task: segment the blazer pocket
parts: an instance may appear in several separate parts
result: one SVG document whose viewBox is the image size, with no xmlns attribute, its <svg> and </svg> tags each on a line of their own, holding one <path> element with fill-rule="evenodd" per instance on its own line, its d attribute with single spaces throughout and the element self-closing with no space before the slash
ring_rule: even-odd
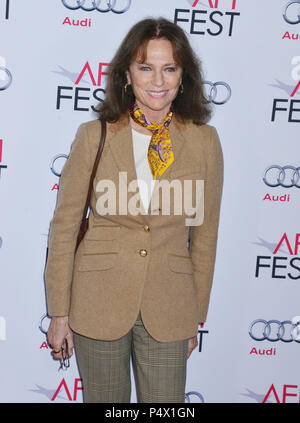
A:
<svg viewBox="0 0 300 423">
<path fill-rule="evenodd" d="M 86 253 L 82 254 L 78 268 L 78 271 L 99 271 L 106 270 L 112 268 L 116 263 L 119 252 L 107 252 L 105 253 Z"/>
<path fill-rule="evenodd" d="M 194 180 L 195 178 L 195 174 L 199 174 L 198 179 L 204 179 L 203 176 L 203 170 L 198 166 L 194 166 L 190 167 L 185 167 L 180 169 L 176 169 L 170 172 L 170 175 L 171 179 L 177 179 L 175 178 L 180 177 L 185 176 L 185 178 L 186 179 L 190 179 L 186 177 L 186 176 L 191 175 L 193 175 Z"/>
<path fill-rule="evenodd" d="M 113 240 L 117 238 L 119 236 L 120 226 L 116 225 L 109 225 L 95 224 L 85 233 L 85 238 L 89 240 Z"/>
<path fill-rule="evenodd" d="M 168 265 L 171 271 L 175 272 L 176 273 L 183 273 L 192 274 L 193 272 L 193 268 L 190 256 L 183 256 L 171 253 L 168 253 Z"/>
</svg>

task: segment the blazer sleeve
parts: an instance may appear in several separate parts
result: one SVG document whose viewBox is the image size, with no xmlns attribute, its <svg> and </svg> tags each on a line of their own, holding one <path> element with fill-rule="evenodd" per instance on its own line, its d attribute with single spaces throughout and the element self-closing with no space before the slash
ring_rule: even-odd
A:
<svg viewBox="0 0 300 423">
<path fill-rule="evenodd" d="M 86 124 L 81 124 L 78 129 L 75 139 L 72 143 L 69 156 L 63 168 L 60 178 L 59 187 L 54 215 L 50 223 L 50 228 L 48 240 L 48 253 L 45 271 L 45 284 L 48 316 L 65 316 L 69 315 L 71 286 L 72 280 L 74 259 L 77 237 L 80 227 L 89 186 L 91 169 L 91 159 Z"/>
<path fill-rule="evenodd" d="M 214 127 L 210 126 L 211 130 L 206 152 L 206 175 L 204 183 L 204 219 L 201 225 L 190 227 L 190 251 L 193 267 L 194 284 L 195 284 L 199 314 L 199 323 L 205 322 L 209 305 L 209 301 L 213 278 L 217 244 L 220 209 L 223 186 L 223 175 L 224 169 L 222 149 L 217 131 Z"/>
</svg>

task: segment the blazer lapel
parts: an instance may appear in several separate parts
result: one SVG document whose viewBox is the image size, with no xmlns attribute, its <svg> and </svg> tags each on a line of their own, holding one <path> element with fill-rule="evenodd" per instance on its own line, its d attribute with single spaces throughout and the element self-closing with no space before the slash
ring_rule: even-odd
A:
<svg viewBox="0 0 300 423">
<path fill-rule="evenodd" d="M 122 177 L 125 186 L 127 187 L 130 182 L 137 179 L 136 169 L 133 148 L 132 137 L 132 133 L 128 118 L 125 117 L 116 123 L 109 125 L 109 135 L 107 140 L 116 164 L 120 172 L 126 172 Z M 140 195 L 138 184 L 135 192 L 127 192 L 127 204 L 133 196 L 137 196 L 136 203 L 140 204 L 140 209 L 144 210 Z M 140 214 L 131 216 L 132 218 L 137 220 L 140 224 L 144 225 L 146 222 L 144 214 L 140 213 Z"/>
<path fill-rule="evenodd" d="M 128 117 L 125 117 L 116 123 L 109 125 L 109 132 L 107 138 L 107 143 L 108 143 L 117 166 L 120 172 L 126 172 L 127 178 L 127 184 L 134 180 L 137 180 L 136 169 L 133 148 L 132 133 Z M 147 223 L 151 217 L 150 212 L 152 199 L 158 187 L 158 180 L 168 179 L 172 170 L 177 167 L 185 140 L 181 132 L 184 126 L 174 117 L 169 127 L 174 156 L 174 161 L 165 171 L 161 176 L 156 179 L 148 209 L 146 215 L 140 195 L 139 187 L 137 186 L 135 193 L 127 193 L 128 202 L 133 195 L 136 195 L 140 205 L 140 209 L 143 210 L 143 214 L 139 214 L 133 217 L 143 224 Z"/>
</svg>

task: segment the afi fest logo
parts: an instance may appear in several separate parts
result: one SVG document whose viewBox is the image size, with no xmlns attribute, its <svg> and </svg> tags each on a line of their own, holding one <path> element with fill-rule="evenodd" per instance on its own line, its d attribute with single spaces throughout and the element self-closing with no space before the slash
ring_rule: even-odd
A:
<svg viewBox="0 0 300 423">
<path fill-rule="evenodd" d="M 191 34 L 206 36 L 205 35 L 216 37 L 222 34 L 231 37 L 233 34 L 234 27 L 236 22 L 236 18 L 240 16 L 240 12 L 236 12 L 238 0 L 208 0 L 204 1 L 196 0 L 185 0 L 190 5 L 191 9 L 181 8 L 175 8 L 174 21 L 177 24 L 183 25 L 185 30 Z M 222 6 L 223 10 L 219 10 Z"/>
<path fill-rule="evenodd" d="M 271 385 L 263 399 L 262 403 L 299 403 L 300 401 L 300 386 L 292 384 L 284 384 L 282 387 L 271 384 Z M 294 400 L 290 399 L 293 398 Z"/>
<path fill-rule="evenodd" d="M 102 13 L 112 12 L 116 14 L 122 14 L 128 11 L 131 5 L 132 0 L 62 0 L 62 4 L 69 10 L 78 10 L 80 9 L 84 11 L 89 12 L 96 11 Z"/>
<path fill-rule="evenodd" d="M 263 246 L 271 251 L 273 255 L 259 255 L 256 257 L 255 276 L 257 278 L 269 276 L 273 279 L 287 279 L 296 280 L 300 279 L 300 258 L 298 255 L 298 251 L 300 244 L 300 233 L 295 234 L 295 238 L 288 238 L 287 234 L 284 233 L 278 243 L 271 243 L 261 239 L 256 244 Z"/>
<path fill-rule="evenodd" d="M 106 91 L 100 87 L 105 85 L 105 78 L 107 74 L 107 68 L 110 63 L 103 62 L 99 62 L 98 65 L 93 68 L 88 61 L 84 65 L 79 73 L 70 71 L 59 65 L 60 71 L 55 71 L 53 72 L 63 76 L 72 82 L 72 85 L 58 85 L 57 90 L 56 109 L 60 110 L 69 106 L 75 111 L 90 111 L 91 108 L 95 112 L 94 106 L 90 105 L 91 97 L 98 102 L 102 102 Z M 91 87 L 86 87 L 87 85 Z"/>
<path fill-rule="evenodd" d="M 295 99 L 300 96 L 300 56 L 294 56 L 291 61 L 292 68 L 291 75 L 291 79 L 295 82 L 292 84 L 287 84 L 277 79 L 275 84 L 269 84 L 272 86 L 284 91 L 287 96 L 288 97 L 274 98 L 273 101 L 271 119 L 272 123 L 273 121 L 278 120 L 278 116 L 284 117 L 288 123 L 300 123 L 300 99 Z"/>
<path fill-rule="evenodd" d="M 283 14 L 283 18 L 285 22 L 289 24 L 294 26 L 295 25 L 300 24 L 300 0 L 290 0 L 284 7 Z M 290 32 L 290 30 L 286 31 L 282 37 L 282 39 L 289 40 L 299 40 L 300 38 L 300 34 L 298 33 Z"/>
<path fill-rule="evenodd" d="M 67 381 L 64 377 L 55 389 L 50 389 L 40 385 L 36 385 L 36 389 L 30 389 L 30 391 L 38 394 L 47 397 L 49 401 L 55 402 L 82 402 L 81 394 L 83 390 L 82 379 L 78 378 L 67 382 Z"/>
</svg>

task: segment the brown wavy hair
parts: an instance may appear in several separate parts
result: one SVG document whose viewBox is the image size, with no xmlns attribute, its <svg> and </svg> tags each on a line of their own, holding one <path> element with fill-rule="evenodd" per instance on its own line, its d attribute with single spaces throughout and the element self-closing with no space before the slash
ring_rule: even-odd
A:
<svg viewBox="0 0 300 423">
<path fill-rule="evenodd" d="M 145 19 L 135 24 L 130 30 L 124 39 L 111 62 L 108 71 L 108 75 L 105 100 L 99 104 L 95 110 L 97 113 L 109 122 L 116 122 L 128 112 L 135 102 L 135 97 L 130 85 L 127 86 L 126 93 L 124 88 L 127 81 L 126 74 L 132 61 L 139 55 L 145 62 L 148 40 L 164 38 L 168 40 L 172 43 L 174 59 L 178 65 L 182 67 L 183 71 L 182 75 L 183 93 L 179 90 L 177 95 L 172 104 L 175 115 L 183 121 L 192 120 L 196 125 L 201 125 L 209 121 L 212 113 L 211 104 L 205 97 L 203 89 L 203 82 L 201 62 L 196 56 L 191 47 L 185 32 L 177 25 L 163 18 L 156 19 Z"/>
</svg>

